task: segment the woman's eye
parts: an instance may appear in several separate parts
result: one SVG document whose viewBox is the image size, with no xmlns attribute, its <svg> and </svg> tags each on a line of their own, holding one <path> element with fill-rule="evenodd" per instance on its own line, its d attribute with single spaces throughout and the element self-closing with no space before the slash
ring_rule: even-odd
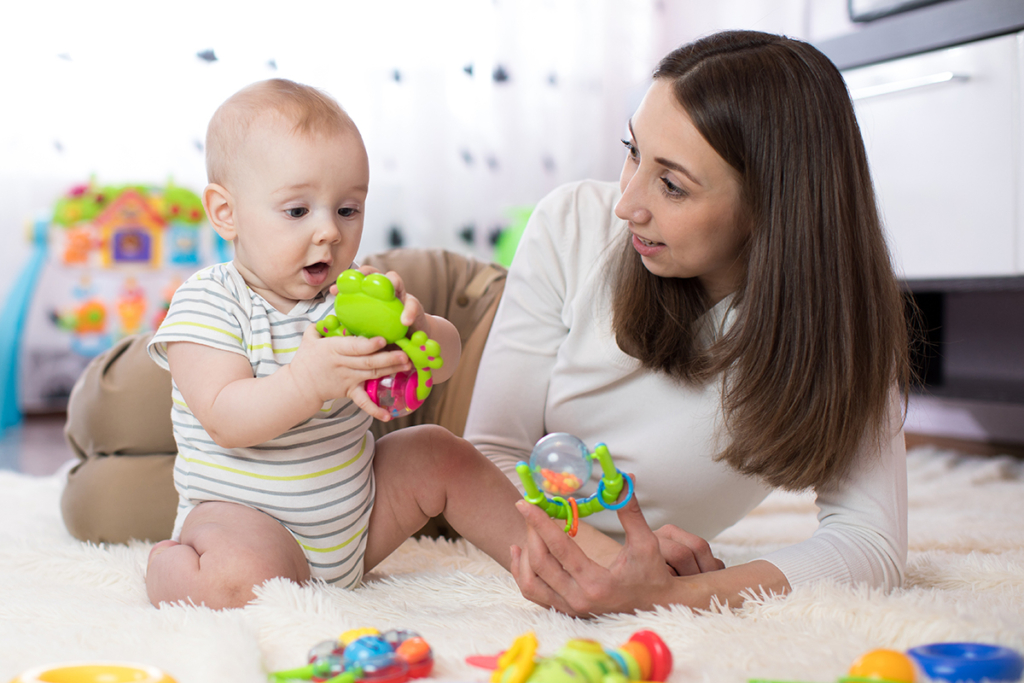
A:
<svg viewBox="0 0 1024 683">
<path fill-rule="evenodd" d="M 298 207 L 296 208 L 291 208 L 286 210 L 286 214 L 290 217 L 295 218 L 300 218 L 304 216 L 308 213 L 308 209 L 304 207 Z"/>
<path fill-rule="evenodd" d="M 665 187 L 668 193 L 674 195 L 680 195 L 684 194 L 684 190 L 680 187 L 676 185 L 668 178 L 662 177 L 661 180 Z"/>
<path fill-rule="evenodd" d="M 355 215 L 358 211 L 357 209 L 349 207 L 345 207 L 338 210 L 338 214 L 343 217 L 351 217 Z"/>
<path fill-rule="evenodd" d="M 625 147 L 627 151 L 629 157 L 634 160 L 638 159 L 639 155 L 638 151 L 635 145 L 629 140 L 623 139 L 621 141 Z"/>
</svg>

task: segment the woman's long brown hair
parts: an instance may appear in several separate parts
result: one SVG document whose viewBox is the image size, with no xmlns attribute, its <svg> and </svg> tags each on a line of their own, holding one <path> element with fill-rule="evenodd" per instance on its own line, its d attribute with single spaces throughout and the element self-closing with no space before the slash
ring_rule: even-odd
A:
<svg viewBox="0 0 1024 683">
<path fill-rule="evenodd" d="M 758 32 L 736 31 L 715 34 L 673 51 L 662 60 L 653 77 L 672 80 L 676 97 L 704 138 L 741 175 L 742 197 L 752 232 L 745 247 L 746 274 L 733 300 L 735 320 L 724 335 L 709 346 L 701 346 L 698 326 L 710 303 L 698 280 L 659 278 L 648 271 L 627 241 L 619 253 L 613 290 L 614 329 L 619 347 L 649 368 L 670 374 L 684 381 L 702 383 L 721 377 L 728 444 L 718 457 L 742 473 L 759 477 L 771 485 L 793 490 L 834 488 L 848 471 L 864 439 L 889 439 L 891 398 L 897 386 L 905 392 L 909 380 L 908 335 L 903 298 L 883 235 L 862 140 L 846 85 L 836 67 L 814 47 L 796 40 Z"/>
</svg>

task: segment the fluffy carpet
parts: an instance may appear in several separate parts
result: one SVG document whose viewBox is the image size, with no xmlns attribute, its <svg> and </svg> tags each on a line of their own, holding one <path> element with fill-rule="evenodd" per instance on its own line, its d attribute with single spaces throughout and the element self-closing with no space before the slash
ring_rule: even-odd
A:
<svg viewBox="0 0 1024 683">
<path fill-rule="evenodd" d="M 998 643 L 1024 652 L 1024 463 L 1008 458 L 976 458 L 922 448 L 909 455 L 910 554 L 906 585 L 893 593 L 824 584 L 800 588 L 786 598 L 757 596 L 738 609 L 696 613 L 675 609 L 578 621 L 537 607 L 520 596 L 510 576 L 480 552 L 462 542 L 408 541 L 355 591 L 271 581 L 246 609 L 218 612 L 191 606 L 152 607 L 145 596 L 144 571 L 149 544 L 102 547 L 75 542 L 65 531 L 58 513 L 60 477 L 36 478 L 0 471 L 0 664 L 0 681 L 7 681 L 22 670 L 47 663 L 103 659 L 147 663 L 165 670 L 182 683 L 256 683 L 266 680 L 266 672 L 301 665 L 309 646 L 354 627 L 409 628 L 419 631 L 435 649 L 435 680 L 486 681 L 489 673 L 464 664 L 466 655 L 497 653 L 528 629 L 536 632 L 545 655 L 572 637 L 587 637 L 615 647 L 640 628 L 655 629 L 667 642 L 677 662 L 670 681 L 741 682 L 753 677 L 795 681 L 835 681 L 859 655 L 878 647 L 901 649 L 942 640 Z M 714 552 L 731 565 L 806 537 L 816 526 L 814 501 L 805 495 L 774 494 L 746 518 L 713 541 Z"/>
</svg>

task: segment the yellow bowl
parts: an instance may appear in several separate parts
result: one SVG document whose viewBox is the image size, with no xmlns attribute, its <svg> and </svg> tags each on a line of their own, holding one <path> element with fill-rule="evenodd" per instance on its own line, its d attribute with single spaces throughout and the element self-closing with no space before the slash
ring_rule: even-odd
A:
<svg viewBox="0 0 1024 683">
<path fill-rule="evenodd" d="M 155 667 L 140 664 L 117 662 L 82 662 L 56 665 L 45 665 L 24 672 L 11 681 L 11 683 L 177 683 L 174 679 Z"/>
</svg>

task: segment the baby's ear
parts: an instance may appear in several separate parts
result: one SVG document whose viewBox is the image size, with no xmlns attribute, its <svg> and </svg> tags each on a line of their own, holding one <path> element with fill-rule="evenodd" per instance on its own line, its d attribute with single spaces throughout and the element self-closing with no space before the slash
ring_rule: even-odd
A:
<svg viewBox="0 0 1024 683">
<path fill-rule="evenodd" d="M 227 190 L 219 184 L 211 183 L 203 190 L 202 202 L 207 215 L 215 231 L 226 241 L 233 241 L 237 233 L 233 218 L 233 198 Z"/>
</svg>

